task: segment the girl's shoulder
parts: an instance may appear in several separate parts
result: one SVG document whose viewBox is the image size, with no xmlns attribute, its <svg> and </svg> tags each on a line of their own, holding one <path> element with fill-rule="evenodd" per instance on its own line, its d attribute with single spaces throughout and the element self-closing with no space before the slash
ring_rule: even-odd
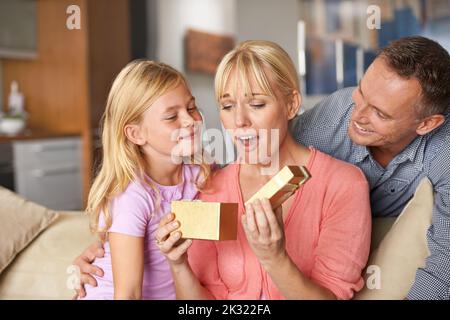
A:
<svg viewBox="0 0 450 320">
<path fill-rule="evenodd" d="M 134 208 L 144 210 L 154 210 L 154 192 L 151 187 L 140 181 L 136 180 L 131 181 L 124 191 L 118 195 L 114 197 L 113 202 L 116 206 Z"/>
<path fill-rule="evenodd" d="M 123 192 L 113 197 L 110 204 L 109 213 L 112 219 L 109 227 L 108 232 L 120 233 L 138 237 L 142 237 L 146 235 L 147 226 L 151 219 L 151 217 L 155 210 L 155 204 L 145 187 L 136 181 L 131 181 Z M 101 219 L 102 226 L 104 224 L 104 218 L 102 214 Z"/>
</svg>

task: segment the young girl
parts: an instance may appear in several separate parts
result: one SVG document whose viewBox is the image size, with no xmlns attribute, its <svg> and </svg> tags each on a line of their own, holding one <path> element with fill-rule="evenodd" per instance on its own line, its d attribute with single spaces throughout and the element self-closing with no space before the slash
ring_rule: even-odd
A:
<svg viewBox="0 0 450 320">
<path fill-rule="evenodd" d="M 174 286 L 169 266 L 155 243 L 154 233 L 162 216 L 169 213 L 171 200 L 193 199 L 208 177 L 210 168 L 205 165 L 194 165 L 180 164 L 183 157 L 192 157 L 199 147 L 199 128 L 201 117 L 183 75 L 168 65 L 151 61 L 134 61 L 127 65 L 119 74 L 115 80 L 110 91 L 104 116 L 102 141 L 103 145 L 103 162 L 99 173 L 94 182 L 89 194 L 87 211 L 91 219 L 91 230 L 98 234 L 104 243 L 105 256 L 95 260 L 94 265 L 103 269 L 104 277 L 96 277 L 98 287 L 86 286 L 86 299 L 175 299 Z"/>
</svg>

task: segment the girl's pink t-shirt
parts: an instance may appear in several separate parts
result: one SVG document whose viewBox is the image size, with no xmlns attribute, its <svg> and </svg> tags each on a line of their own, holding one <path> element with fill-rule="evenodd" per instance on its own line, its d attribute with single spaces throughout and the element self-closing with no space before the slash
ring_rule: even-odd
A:
<svg viewBox="0 0 450 320">
<path fill-rule="evenodd" d="M 368 184 L 361 170 L 354 166 L 331 157 L 310 147 L 311 156 L 307 167 L 313 177 L 295 193 L 292 206 L 284 222 L 287 252 L 302 273 L 320 285 L 330 290 L 339 299 L 351 299 L 355 291 L 359 291 L 363 286 L 362 272 L 368 260 L 371 234 L 371 216 Z M 210 193 L 199 193 L 199 198 L 204 201 L 234 202 L 239 204 L 238 233 L 236 241 L 211 241 L 195 240 L 187 253 L 191 267 L 203 285 L 218 299 L 283 299 L 284 297 L 260 264 L 249 246 L 240 221 L 240 216 L 245 212 L 239 182 L 239 165 L 231 164 L 217 172 L 212 179 Z"/>
<path fill-rule="evenodd" d="M 160 194 L 161 202 L 157 211 L 156 194 L 151 187 L 139 183 L 135 181 L 129 184 L 126 190 L 112 201 L 112 225 L 108 231 L 132 236 L 145 238 L 144 259 L 144 271 L 142 289 L 142 299 L 175 299 L 175 290 L 170 268 L 165 258 L 161 253 L 155 242 L 155 233 L 161 217 L 169 213 L 171 200 L 194 199 L 198 192 L 195 186 L 195 181 L 199 172 L 199 167 L 194 165 L 183 165 L 183 182 L 174 186 L 164 186 L 153 182 Z M 104 277 L 95 276 L 98 286 L 94 287 L 86 285 L 86 299 L 114 299 L 114 288 L 110 247 L 107 241 L 104 246 L 105 254 L 103 258 L 97 258 L 93 264 L 104 270 Z M 101 218 L 100 227 L 104 225 Z"/>
</svg>

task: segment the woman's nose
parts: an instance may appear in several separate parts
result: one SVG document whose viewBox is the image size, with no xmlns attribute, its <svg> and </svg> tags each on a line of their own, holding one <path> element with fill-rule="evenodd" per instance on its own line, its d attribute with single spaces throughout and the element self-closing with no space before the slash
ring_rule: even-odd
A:
<svg viewBox="0 0 450 320">
<path fill-rule="evenodd" d="M 236 127 L 245 127 L 250 125 L 250 122 L 247 115 L 246 111 L 243 106 L 239 105 L 237 105 L 235 109 L 235 123 Z"/>
</svg>

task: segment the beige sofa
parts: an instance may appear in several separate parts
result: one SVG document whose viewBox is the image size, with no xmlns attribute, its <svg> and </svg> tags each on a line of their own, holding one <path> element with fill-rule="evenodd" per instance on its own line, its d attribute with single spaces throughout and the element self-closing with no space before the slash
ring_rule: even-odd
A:
<svg viewBox="0 0 450 320">
<path fill-rule="evenodd" d="M 0 276 L 0 299 L 71 299 L 74 294 L 73 290 L 68 289 L 68 283 L 70 275 L 68 268 L 72 263 L 73 259 L 84 250 L 87 246 L 95 241 L 95 237 L 91 235 L 88 229 L 88 218 L 81 212 L 62 212 L 59 217 L 26 248 L 21 252 Z M 389 229 L 395 219 L 377 219 L 374 225 L 374 240 L 376 244 Z"/>
<path fill-rule="evenodd" d="M 61 212 L 57 218 L 30 243 L 26 245 L 4 271 L 0 273 L 0 299 L 71 299 L 75 293 L 70 288 L 70 267 L 74 258 L 82 252 L 85 248 L 96 240 L 94 236 L 90 234 L 88 226 L 88 218 L 81 212 Z M 378 218 L 373 220 L 372 243 L 371 255 L 368 265 L 375 265 L 382 271 L 379 288 L 368 288 L 368 277 L 374 278 L 374 274 L 365 273 L 366 287 L 356 295 L 355 299 L 403 299 L 413 282 L 416 269 L 423 265 L 428 252 L 426 241 L 426 231 L 431 221 L 433 201 L 433 190 L 430 182 L 424 179 L 413 198 L 403 211 L 399 218 Z M 39 206 L 32 205 L 26 201 L 17 206 L 18 212 L 23 209 L 36 208 L 30 211 L 42 210 Z M 29 215 L 25 221 L 32 219 Z M 12 194 L 7 194 L 9 200 Z M 10 212 L 9 207 L 5 212 Z M 0 221 L 2 216 L 0 211 Z"/>
</svg>

